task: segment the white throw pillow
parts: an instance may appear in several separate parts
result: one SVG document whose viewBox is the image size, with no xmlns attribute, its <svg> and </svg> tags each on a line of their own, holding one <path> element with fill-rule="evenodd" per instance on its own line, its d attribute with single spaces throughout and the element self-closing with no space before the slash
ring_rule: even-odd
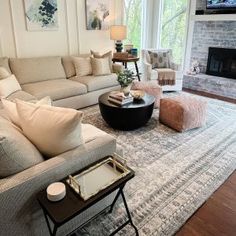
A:
<svg viewBox="0 0 236 236">
<path fill-rule="evenodd" d="M 12 123 L 14 123 L 16 126 L 21 127 L 20 125 L 19 116 L 16 108 L 16 104 L 15 102 L 4 99 L 1 99 L 3 106 L 3 107 Z M 36 102 L 36 105 L 47 105 L 51 106 L 52 104 L 51 98 L 48 96 Z"/>
<path fill-rule="evenodd" d="M 104 58 L 92 58 L 91 56 L 91 62 L 93 74 L 95 76 L 99 76 L 111 74 L 110 64 L 109 63 L 109 59 L 108 57 Z"/>
<path fill-rule="evenodd" d="M 20 85 L 18 81 L 16 79 L 14 75 L 11 75 L 8 77 L 0 80 L 0 98 L 5 98 L 12 94 L 13 93 L 17 91 L 22 90 Z"/>
<path fill-rule="evenodd" d="M 73 61 L 75 68 L 77 77 L 78 76 L 84 76 L 91 75 L 92 73 L 91 59 L 89 58 L 77 57 L 73 57 Z"/>
<path fill-rule="evenodd" d="M 0 80 L 8 77 L 11 75 L 8 71 L 9 70 L 4 69 L 6 68 L 0 66 Z"/>
<path fill-rule="evenodd" d="M 83 143 L 81 128 L 81 122 L 83 117 L 83 113 L 79 111 L 72 109 L 47 106 L 40 106 L 33 104 L 26 103 L 18 100 L 16 104 L 17 109 L 20 120 L 20 124 L 22 128 L 24 134 L 38 149 L 42 153 L 48 157 L 53 157 L 60 154 L 75 148 Z"/>
</svg>

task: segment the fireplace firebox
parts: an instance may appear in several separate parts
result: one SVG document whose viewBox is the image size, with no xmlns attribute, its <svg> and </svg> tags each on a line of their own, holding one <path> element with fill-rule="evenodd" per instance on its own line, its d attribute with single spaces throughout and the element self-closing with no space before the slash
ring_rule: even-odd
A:
<svg viewBox="0 0 236 236">
<path fill-rule="evenodd" d="M 211 75 L 229 78 L 236 79 L 236 49 L 222 48 L 220 48 L 210 47 L 209 50 L 207 67 L 206 74 Z"/>
</svg>

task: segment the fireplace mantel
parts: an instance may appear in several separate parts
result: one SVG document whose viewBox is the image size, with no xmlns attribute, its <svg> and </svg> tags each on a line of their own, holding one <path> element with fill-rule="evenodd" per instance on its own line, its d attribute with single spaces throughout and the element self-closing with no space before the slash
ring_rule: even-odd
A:
<svg viewBox="0 0 236 236">
<path fill-rule="evenodd" d="M 190 19 L 193 21 L 236 21 L 236 14 L 208 14 L 204 15 L 191 15 Z"/>
</svg>

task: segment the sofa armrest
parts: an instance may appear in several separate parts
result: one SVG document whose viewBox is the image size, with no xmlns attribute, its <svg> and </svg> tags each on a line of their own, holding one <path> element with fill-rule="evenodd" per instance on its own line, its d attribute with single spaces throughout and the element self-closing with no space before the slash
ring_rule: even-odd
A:
<svg viewBox="0 0 236 236">
<path fill-rule="evenodd" d="M 102 158 L 105 156 L 109 155 L 116 151 L 116 140 L 111 136 L 107 134 L 103 135 L 92 140 L 85 144 L 81 145 L 77 148 L 64 153 L 36 165 L 17 174 L 4 179 L 0 181 L 0 199 L 2 193 L 9 191 L 18 191 L 24 187 L 24 185 L 31 184 L 33 185 L 31 190 L 33 193 L 33 189 L 37 192 L 44 188 L 50 183 L 54 181 L 57 181 L 67 176 L 72 173 L 77 171 Z M 34 185 L 31 183 L 36 183 Z"/>
<path fill-rule="evenodd" d="M 44 235 L 47 231 L 45 220 L 37 202 L 37 193 L 41 190 L 45 188 L 51 183 L 64 178 L 70 174 L 75 172 L 104 157 L 111 154 L 116 151 L 116 140 L 111 136 L 107 134 L 95 139 L 73 150 L 72 150 L 41 163 L 13 176 L 0 180 L 0 210 L 1 226 L 0 224 L 1 232 L 5 235 Z M 80 222 L 76 222 L 77 225 Z"/>
<path fill-rule="evenodd" d="M 118 73 L 123 71 L 124 69 L 123 65 L 119 64 L 114 64 L 116 63 L 112 64 L 112 69 L 113 73 Z"/>
<path fill-rule="evenodd" d="M 143 68 L 143 76 L 145 79 L 143 80 L 151 80 L 152 70 L 152 65 L 149 63 L 145 61 L 144 60 L 142 64 Z"/>
</svg>

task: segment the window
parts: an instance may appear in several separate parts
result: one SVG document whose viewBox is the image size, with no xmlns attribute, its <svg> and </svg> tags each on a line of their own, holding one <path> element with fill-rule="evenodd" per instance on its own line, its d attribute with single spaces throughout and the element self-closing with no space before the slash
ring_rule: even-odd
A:
<svg viewBox="0 0 236 236">
<path fill-rule="evenodd" d="M 185 48 L 186 29 L 187 23 L 187 17 L 188 1 L 186 0 L 162 0 L 162 4 L 163 4 L 162 8 L 161 25 L 161 37 L 160 41 L 161 45 L 160 44 L 161 48 L 168 48 L 172 49 L 173 53 L 173 57 L 175 62 L 183 65 L 183 61 Z"/>
<path fill-rule="evenodd" d="M 125 17 L 124 22 L 126 26 L 127 24 L 127 38 L 124 43 L 125 44 L 131 44 L 140 51 L 141 45 L 141 32 L 142 12 L 142 0 L 125 0 L 124 3 Z"/>
</svg>

